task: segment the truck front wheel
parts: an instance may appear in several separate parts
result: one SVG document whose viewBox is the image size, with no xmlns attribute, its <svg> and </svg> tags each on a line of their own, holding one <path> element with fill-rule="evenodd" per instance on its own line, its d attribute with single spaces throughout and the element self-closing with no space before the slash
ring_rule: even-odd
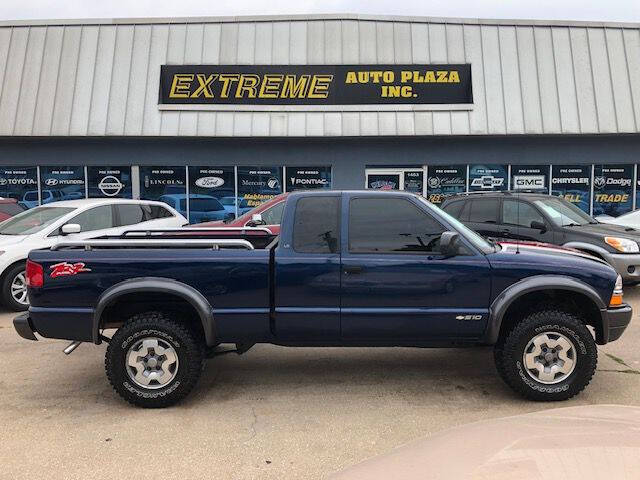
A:
<svg viewBox="0 0 640 480">
<path fill-rule="evenodd" d="M 539 401 L 556 401 L 569 399 L 583 390 L 589 383 L 595 371 L 597 362 L 597 348 L 592 335 L 581 320 L 571 313 L 553 309 L 532 313 L 516 324 L 495 347 L 495 355 L 496 365 L 501 377 L 513 390 L 527 398 Z"/>
<path fill-rule="evenodd" d="M 160 312 L 148 312 L 131 317 L 114 335 L 107 349 L 105 361 L 105 369 L 110 382 L 117 393 L 123 398 L 134 405 L 146 408 L 160 408 L 173 405 L 189 394 L 197 382 L 201 373 L 204 359 L 204 343 L 188 326 L 170 319 Z"/>
</svg>

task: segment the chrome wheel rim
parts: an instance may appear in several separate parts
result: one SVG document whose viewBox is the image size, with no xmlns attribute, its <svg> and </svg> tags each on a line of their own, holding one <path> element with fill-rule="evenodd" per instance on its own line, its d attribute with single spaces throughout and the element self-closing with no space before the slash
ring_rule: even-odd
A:
<svg viewBox="0 0 640 480">
<path fill-rule="evenodd" d="M 575 368 L 577 363 L 576 349 L 572 341 L 564 335 L 557 332 L 548 331 L 536 336 L 530 341 L 525 349 L 523 356 L 523 363 L 527 372 L 531 378 L 538 382 L 545 384 L 555 384 L 561 382 L 571 375 Z"/>
<path fill-rule="evenodd" d="M 12 298 L 18 303 L 22 305 L 28 305 L 27 290 L 26 278 L 24 270 L 14 277 L 14 278 L 10 286 Z"/>
<path fill-rule="evenodd" d="M 158 389 L 167 386 L 175 377 L 178 371 L 178 357 L 173 347 L 167 342 L 156 337 L 146 337 L 132 344 L 126 355 L 126 368 L 128 375 L 133 382 L 139 386 L 148 389 Z"/>
</svg>

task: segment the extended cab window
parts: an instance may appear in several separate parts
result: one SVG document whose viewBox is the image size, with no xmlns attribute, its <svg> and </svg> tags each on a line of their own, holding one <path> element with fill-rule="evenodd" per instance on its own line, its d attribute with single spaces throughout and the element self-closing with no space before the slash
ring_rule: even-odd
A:
<svg viewBox="0 0 640 480">
<path fill-rule="evenodd" d="M 438 253 L 440 238 L 442 234 L 446 229 L 429 214 L 425 212 L 407 200 L 400 198 L 360 198 L 351 200 L 349 216 L 349 251 L 353 253 L 380 253 L 429 252 Z"/>
<path fill-rule="evenodd" d="M 339 249 L 339 209 L 340 197 L 322 197 L 301 198 L 297 203 L 295 213 L 293 235 L 293 247 L 296 252 L 307 253 L 337 253 Z"/>
<path fill-rule="evenodd" d="M 531 205 L 523 202 L 512 200 L 504 200 L 503 205 L 503 223 L 509 225 L 523 226 L 524 227 L 530 228 L 532 220 L 545 224 L 544 220 L 541 214 Z"/>
<path fill-rule="evenodd" d="M 480 198 L 478 199 L 474 199 L 467 203 L 471 203 L 468 221 L 474 223 L 498 223 L 498 206 L 499 202 L 498 198 Z"/>
<path fill-rule="evenodd" d="M 112 212 L 112 208 L 109 204 L 105 206 L 98 206 L 85 211 L 67 222 L 73 224 L 79 224 L 82 232 L 85 232 L 104 229 L 113 228 L 114 226 L 114 221 Z"/>
<path fill-rule="evenodd" d="M 262 219 L 266 225 L 280 225 L 284 207 L 286 202 L 283 201 L 268 209 L 267 209 L 261 213 Z"/>
</svg>

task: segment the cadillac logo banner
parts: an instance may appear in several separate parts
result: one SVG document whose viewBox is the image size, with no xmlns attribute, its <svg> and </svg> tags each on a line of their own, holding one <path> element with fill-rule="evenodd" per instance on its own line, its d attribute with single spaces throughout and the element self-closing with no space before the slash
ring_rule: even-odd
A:
<svg viewBox="0 0 640 480">
<path fill-rule="evenodd" d="M 210 108 L 222 105 L 265 107 L 344 106 L 354 106 L 454 104 L 472 104 L 471 64 L 461 64 L 411 65 L 227 65 L 161 65 L 159 106 L 168 110 L 173 106 Z"/>
</svg>

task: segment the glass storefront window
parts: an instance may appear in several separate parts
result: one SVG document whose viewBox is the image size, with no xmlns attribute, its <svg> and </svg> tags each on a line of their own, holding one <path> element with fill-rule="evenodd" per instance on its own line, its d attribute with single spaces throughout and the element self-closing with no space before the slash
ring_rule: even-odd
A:
<svg viewBox="0 0 640 480">
<path fill-rule="evenodd" d="M 285 167 L 286 188 L 288 192 L 299 190 L 314 189 L 331 189 L 331 167 Z"/>
<path fill-rule="evenodd" d="M 423 194 L 423 189 L 424 171 L 404 171 L 404 180 L 403 184 L 404 190 L 410 192 L 415 193 L 421 195 Z"/>
<path fill-rule="evenodd" d="M 281 193 L 282 193 L 282 167 L 243 167 L 237 167 L 238 177 L 238 196 L 240 201 L 245 201 L 248 208 L 253 208 Z"/>
<path fill-rule="evenodd" d="M 507 190 L 508 186 L 508 178 L 507 173 L 508 169 L 507 165 L 484 164 L 480 165 L 469 165 L 469 191 L 484 191 Z"/>
<path fill-rule="evenodd" d="M 196 223 L 223 220 L 236 217 L 235 173 L 232 167 L 189 166 L 189 223 Z M 186 202 L 181 202 L 177 209 L 186 216 Z M 237 208 L 239 216 L 246 210 L 241 201 Z"/>
<path fill-rule="evenodd" d="M 564 166 L 554 165 L 552 168 L 552 195 L 559 196 L 574 204 L 586 213 L 590 213 L 591 201 L 591 165 L 586 165 Z"/>
<path fill-rule="evenodd" d="M 85 171 L 83 166 L 42 166 L 40 170 L 41 203 L 44 204 L 62 200 L 85 199 Z"/>
<path fill-rule="evenodd" d="M 549 191 L 549 173 L 550 169 L 548 165 L 511 165 L 511 189 L 515 191 L 528 192 L 543 193 L 547 194 Z"/>
<path fill-rule="evenodd" d="M 28 167 L 24 168 L 14 167 L 0 167 L 0 196 L 3 197 L 13 198 L 26 208 L 32 208 L 38 205 L 38 192 L 37 171 L 37 167 Z"/>
<path fill-rule="evenodd" d="M 140 174 L 140 199 L 161 201 L 173 207 L 186 217 L 186 208 L 184 212 L 176 208 L 176 205 L 180 205 L 181 201 L 186 199 L 186 168 L 177 166 L 173 167 L 164 166 L 160 167 L 140 166 L 139 170 Z"/>
<path fill-rule="evenodd" d="M 464 192 L 466 191 L 467 169 L 466 165 L 452 166 L 429 166 L 427 173 L 427 198 L 432 204 L 440 205 L 448 196 Z"/>
<path fill-rule="evenodd" d="M 88 194 L 89 198 L 98 198 L 102 197 L 119 198 L 132 198 L 131 170 L 131 166 L 111 167 L 90 166 L 87 170 L 88 174 Z"/>
<path fill-rule="evenodd" d="M 593 186 L 594 190 L 593 207 L 593 216 L 602 215 L 607 215 L 615 217 L 632 210 L 633 194 L 633 165 L 595 165 Z"/>
</svg>

